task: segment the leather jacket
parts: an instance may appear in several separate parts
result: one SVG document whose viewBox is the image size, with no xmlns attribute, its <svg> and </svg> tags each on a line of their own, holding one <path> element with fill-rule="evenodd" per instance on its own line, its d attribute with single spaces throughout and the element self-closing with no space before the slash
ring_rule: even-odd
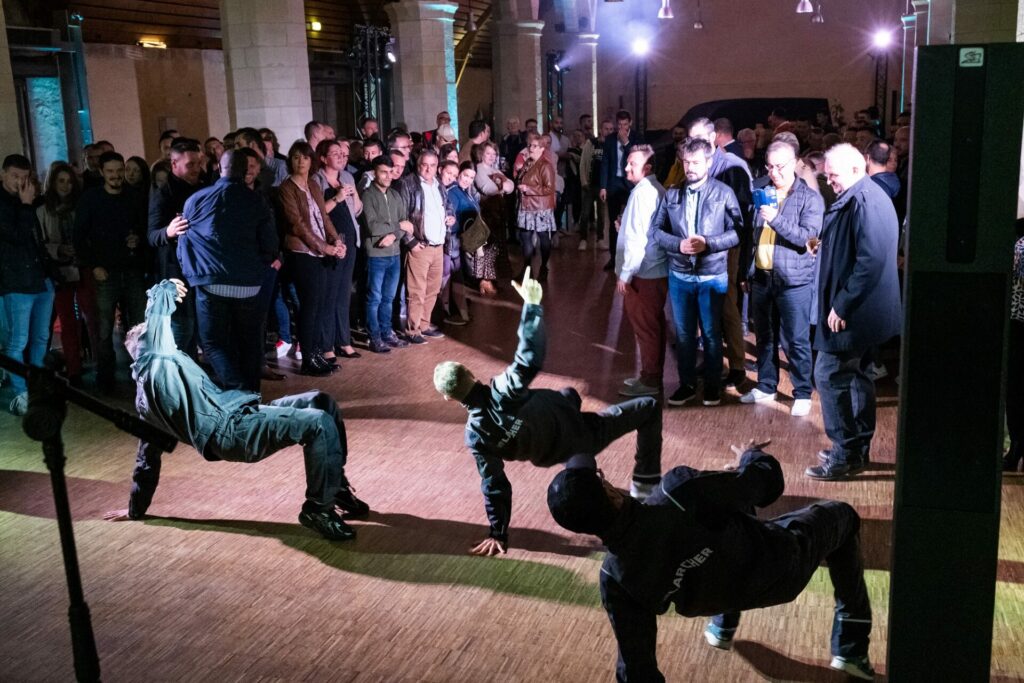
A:
<svg viewBox="0 0 1024 683">
<path fill-rule="evenodd" d="M 517 181 L 517 185 L 520 195 L 520 209 L 524 211 L 531 211 L 554 210 L 556 205 L 555 171 L 552 165 L 542 158 L 538 161 L 528 161 L 519 174 Z"/>
<path fill-rule="evenodd" d="M 652 221 L 651 237 L 667 252 L 671 271 L 699 275 L 719 275 L 727 272 L 727 251 L 739 244 L 740 238 L 738 230 L 742 228 L 743 220 L 735 194 L 728 186 L 721 182 L 709 178 L 700 189 L 700 202 L 697 213 L 697 229 L 695 234 L 705 238 L 707 248 L 704 252 L 694 255 L 680 253 L 680 241 L 692 236 L 686 224 L 686 185 L 681 185 L 668 190 L 661 201 Z"/>
<path fill-rule="evenodd" d="M 424 196 L 420 178 L 418 174 L 414 173 L 402 178 L 398 190 L 406 203 L 408 219 L 413 225 L 413 236 L 406 235 L 402 241 L 410 248 L 419 244 L 428 244 L 423 227 L 424 213 Z M 439 178 L 435 178 L 434 182 L 440 193 L 446 216 L 454 216 L 447 194 L 447 190 L 441 184 Z M 451 229 L 445 225 L 445 242 L 446 242 Z"/>
</svg>

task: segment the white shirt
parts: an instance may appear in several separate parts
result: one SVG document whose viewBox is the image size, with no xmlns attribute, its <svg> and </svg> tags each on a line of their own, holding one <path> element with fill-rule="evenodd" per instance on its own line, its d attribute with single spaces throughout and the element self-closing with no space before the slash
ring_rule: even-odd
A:
<svg viewBox="0 0 1024 683">
<path fill-rule="evenodd" d="M 649 236 L 653 218 L 660 202 L 665 194 L 665 190 L 653 174 L 642 179 L 631 192 L 622 216 L 616 250 L 615 272 L 620 280 L 629 283 L 633 277 L 648 279 L 667 277 L 667 258 L 664 251 Z"/>
<path fill-rule="evenodd" d="M 429 184 L 420 177 L 420 182 L 424 197 L 423 214 L 423 231 L 428 243 L 432 245 L 440 245 L 444 243 L 447 227 L 445 223 L 446 214 L 437 180 Z"/>
</svg>

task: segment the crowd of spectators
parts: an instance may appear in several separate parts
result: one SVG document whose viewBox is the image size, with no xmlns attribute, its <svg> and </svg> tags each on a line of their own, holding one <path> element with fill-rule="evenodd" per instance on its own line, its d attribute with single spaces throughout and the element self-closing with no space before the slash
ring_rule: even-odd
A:
<svg viewBox="0 0 1024 683">
<path fill-rule="evenodd" d="M 735 131 L 729 119 L 698 119 L 672 129 L 670 143 L 658 151 L 645 143 L 626 110 L 598 123 L 584 114 L 568 132 L 561 117 L 553 117 L 543 132 L 534 119 L 509 118 L 500 137 L 485 120 L 473 120 L 461 144 L 447 112 L 439 112 L 434 130 L 417 133 L 400 127 L 384 132 L 375 118 L 362 118 L 352 136 L 339 136 L 329 124 L 312 120 L 284 155 L 274 130 L 244 128 L 201 142 L 169 129 L 160 135 L 155 163 L 119 153 L 105 140 L 86 145 L 79 165 L 58 161 L 43 172 L 18 153 L 5 157 L 0 198 L 0 291 L 3 350 L 8 356 L 39 364 L 57 328 L 69 380 L 78 387 L 91 366 L 99 393 L 118 392 L 116 333 L 142 320 L 147 284 L 174 276 L 190 283 L 188 298 L 175 313 L 171 325 L 179 350 L 205 363 L 221 387 L 258 390 L 261 381 L 282 380 L 280 358 L 294 357 L 302 374 L 325 377 L 364 350 L 381 354 L 442 339 L 445 328 L 472 324 L 469 292 L 494 296 L 500 262 L 519 251 L 518 269 L 547 280 L 553 250 L 574 234 L 578 250 L 608 250 L 605 271 L 613 271 L 639 344 L 642 373 L 623 382 L 623 395 L 661 395 L 666 336 L 674 331 L 679 384 L 667 404 L 719 404 L 723 385 L 737 387 L 743 404 L 777 400 L 782 346 L 793 388 L 792 416 L 806 416 L 817 388 L 832 445 L 807 474 L 828 479 L 855 473 L 868 463 L 874 420 L 874 381 L 888 372 L 877 349 L 897 333 L 901 316 L 898 278 L 907 193 L 909 114 L 902 114 L 887 137 L 870 110 L 858 111 L 851 125 L 834 128 L 829 121 L 793 121 L 776 109 L 764 124 Z M 23 414 L 28 404 L 24 380 L 12 376 L 11 412 Z M 751 330 L 755 338 L 756 383 L 747 377 L 744 335 Z M 1016 445 L 1007 467 L 1017 467 L 1021 459 Z"/>
</svg>

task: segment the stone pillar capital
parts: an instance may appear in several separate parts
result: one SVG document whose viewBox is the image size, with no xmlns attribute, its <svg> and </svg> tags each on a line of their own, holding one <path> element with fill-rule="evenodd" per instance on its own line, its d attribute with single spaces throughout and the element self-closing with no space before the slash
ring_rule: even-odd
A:
<svg viewBox="0 0 1024 683">
<path fill-rule="evenodd" d="M 435 20 L 453 22 L 458 5 L 450 2 L 439 2 L 431 0 L 400 0 L 402 1 L 386 4 L 384 8 L 393 25 L 395 22 L 426 21 Z"/>
<path fill-rule="evenodd" d="M 540 37 L 545 25 L 545 21 L 535 20 L 499 19 L 496 23 L 499 35 L 506 36 L 533 36 Z"/>
<path fill-rule="evenodd" d="M 600 34 L 594 33 L 578 33 L 577 38 L 578 42 L 583 45 L 592 45 L 597 46 Z"/>
</svg>

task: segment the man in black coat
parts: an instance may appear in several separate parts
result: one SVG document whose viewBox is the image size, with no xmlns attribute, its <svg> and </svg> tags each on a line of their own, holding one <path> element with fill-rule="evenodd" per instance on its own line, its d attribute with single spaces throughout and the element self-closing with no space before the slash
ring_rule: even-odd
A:
<svg viewBox="0 0 1024 683">
<path fill-rule="evenodd" d="M 604 139 L 599 181 L 599 199 L 606 204 L 609 226 L 609 259 L 604 267 L 604 271 L 613 271 L 616 251 L 617 232 L 614 228 L 615 221 L 623 211 L 629 197 L 630 187 L 626 180 L 625 166 L 632 147 L 643 142 L 642 138 L 632 127 L 632 121 L 630 113 L 624 109 L 616 113 L 616 131 Z"/>
<path fill-rule="evenodd" d="M 599 413 L 582 412 L 579 393 L 570 387 L 559 390 L 531 389 L 529 385 L 542 368 L 546 346 L 541 301 L 543 290 L 539 282 L 530 279 L 528 266 L 522 284 L 512 283 L 525 302 L 518 333 L 519 343 L 513 363 L 487 384 L 480 383 L 464 365 L 450 361 L 441 363 L 435 368 L 434 385 L 446 400 L 458 400 L 468 411 L 465 440 L 476 461 L 490 527 L 489 537 L 470 550 L 474 555 L 493 555 L 506 552 L 512 499 L 511 486 L 504 472 L 504 461 L 528 461 L 540 467 L 548 467 L 583 457 L 590 461 L 613 441 L 632 431 L 637 431 L 636 458 L 630 495 L 645 497 L 654 491 L 660 479 L 660 459 L 662 447 L 662 414 L 658 400 L 648 395 L 610 406 Z"/>
<path fill-rule="evenodd" d="M 819 270 L 816 317 L 817 330 L 813 348 L 819 352 L 815 367 L 816 385 L 820 394 L 825 430 L 833 445 L 818 454 L 820 464 L 805 470 L 808 477 L 825 480 L 838 480 L 861 471 L 868 462 L 871 442 L 875 429 L 875 392 L 873 380 L 866 371 L 872 361 L 871 347 L 881 344 L 899 333 L 902 315 L 896 261 L 899 223 L 890 197 L 866 174 L 864 156 L 850 144 L 840 144 L 826 152 L 826 176 L 839 197 L 826 213 L 819 252 Z"/>
<path fill-rule="evenodd" d="M 657 617 L 672 606 L 683 616 L 713 616 L 704 633 L 710 646 L 730 650 L 742 611 L 792 602 L 802 592 L 823 560 L 827 563 L 836 598 L 831 643 L 831 667 L 863 680 L 874 680 L 868 656 L 871 613 L 859 544 L 859 516 L 847 503 L 826 500 L 763 522 L 754 516 L 754 507 L 765 507 L 779 498 L 784 488 L 782 469 L 774 458 L 761 450 L 767 444 L 750 441 L 745 448 L 731 447 L 740 459 L 733 471 L 702 471 L 680 466 L 667 472 L 659 489 L 642 504 L 606 483 L 594 464 L 576 459 L 554 479 L 548 490 L 548 506 L 556 522 L 567 530 L 599 536 L 609 550 L 600 572 L 601 596 L 618 643 L 617 681 L 659 683 L 665 680 L 656 663 Z"/>
<path fill-rule="evenodd" d="M 155 269 L 155 279 L 159 281 L 166 279 L 184 280 L 176 252 L 178 236 L 188 231 L 188 222 L 182 215 L 186 200 L 203 186 L 201 179 L 204 157 L 198 141 L 186 138 L 176 138 L 170 149 L 171 172 L 164 186 L 151 192 L 149 200 L 148 221 L 148 243 L 156 250 Z M 178 349 L 195 359 L 197 355 L 198 339 L 195 308 L 195 295 L 190 289 L 185 300 L 176 308 L 171 320 L 175 343 Z"/>
</svg>

